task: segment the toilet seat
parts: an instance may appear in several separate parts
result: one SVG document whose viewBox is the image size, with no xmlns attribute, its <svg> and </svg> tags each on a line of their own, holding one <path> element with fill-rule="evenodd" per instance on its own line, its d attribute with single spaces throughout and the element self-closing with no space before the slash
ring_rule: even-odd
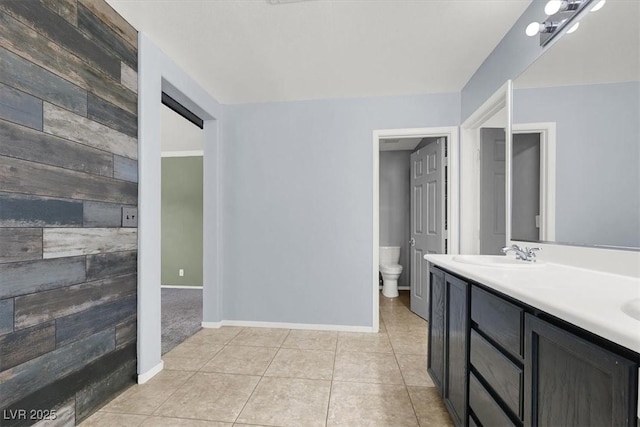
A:
<svg viewBox="0 0 640 427">
<path fill-rule="evenodd" d="M 403 269 L 402 265 L 397 264 L 393 264 L 391 265 L 380 265 L 379 268 L 380 272 L 384 275 L 385 274 L 399 274 L 401 273 Z"/>
</svg>

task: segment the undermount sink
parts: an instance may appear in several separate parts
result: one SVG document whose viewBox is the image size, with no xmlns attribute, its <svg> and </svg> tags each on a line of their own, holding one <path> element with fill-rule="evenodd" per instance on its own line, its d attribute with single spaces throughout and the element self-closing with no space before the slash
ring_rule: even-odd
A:
<svg viewBox="0 0 640 427">
<path fill-rule="evenodd" d="M 636 298 L 626 303 L 621 306 L 621 310 L 626 314 L 631 317 L 639 321 L 640 321 L 640 298 Z"/>
<path fill-rule="evenodd" d="M 508 268 L 529 268 L 544 267 L 544 261 L 524 261 L 512 257 L 504 256 L 478 255 L 460 255 L 453 257 L 453 260 L 457 262 L 487 267 Z"/>
</svg>

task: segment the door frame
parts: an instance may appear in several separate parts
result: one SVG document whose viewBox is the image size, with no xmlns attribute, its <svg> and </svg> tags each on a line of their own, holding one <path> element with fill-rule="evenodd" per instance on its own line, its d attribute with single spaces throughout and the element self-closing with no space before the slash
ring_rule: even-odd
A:
<svg viewBox="0 0 640 427">
<path fill-rule="evenodd" d="M 379 332 L 379 245 L 380 240 L 379 229 L 380 219 L 379 215 L 380 201 L 379 193 L 380 153 L 380 139 L 395 138 L 424 137 L 446 137 L 448 146 L 448 174 L 447 207 L 448 227 L 447 234 L 449 254 L 459 254 L 459 159 L 460 141 L 458 127 L 430 127 L 427 128 L 384 129 L 373 131 L 372 152 L 372 167 L 373 171 L 372 180 L 373 185 L 372 206 L 373 229 L 372 250 L 372 332 Z"/>
<path fill-rule="evenodd" d="M 160 237 L 161 233 L 161 154 L 160 139 L 161 95 L 163 91 L 204 120 L 203 127 L 203 231 L 203 323 L 219 324 L 221 318 L 222 296 L 221 286 L 220 237 L 221 226 L 219 177 L 220 173 L 219 120 L 222 115 L 222 106 L 167 55 L 143 32 L 138 32 L 138 39 L 138 97 L 139 128 L 138 159 L 139 180 L 138 187 L 138 250 L 137 365 L 138 383 L 144 383 L 161 371 L 164 366 L 161 355 L 161 279 L 160 275 L 161 253 Z"/>
<path fill-rule="evenodd" d="M 555 241 L 556 191 L 556 122 L 545 122 L 541 123 L 534 123 L 512 124 L 512 134 L 535 133 L 540 134 L 540 210 L 542 214 L 540 220 L 540 240 L 545 241 Z M 511 176 L 508 176 L 509 184 L 511 186 Z M 507 161 L 511 161 L 510 157 Z"/>
<path fill-rule="evenodd" d="M 493 119 L 498 115 L 502 113 L 501 120 L 505 121 L 505 140 L 506 158 L 511 158 L 512 140 L 511 123 L 512 119 L 512 81 L 508 80 L 472 114 L 463 122 L 460 128 L 460 136 L 461 140 L 459 165 L 460 175 L 460 186 L 459 249 L 460 253 L 469 254 L 480 254 L 480 196 L 481 192 L 480 183 L 480 129 L 486 126 L 497 127 Z M 506 233 L 505 239 L 508 243 L 511 238 L 511 199 L 509 179 L 506 179 L 505 197 L 506 213 L 505 219 Z M 506 162 L 505 177 L 511 177 L 511 163 Z"/>
</svg>

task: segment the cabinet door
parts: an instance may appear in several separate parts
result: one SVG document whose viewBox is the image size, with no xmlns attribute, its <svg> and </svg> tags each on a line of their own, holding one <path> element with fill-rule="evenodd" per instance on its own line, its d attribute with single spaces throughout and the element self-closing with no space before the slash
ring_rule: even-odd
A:
<svg viewBox="0 0 640 427">
<path fill-rule="evenodd" d="M 445 355 L 445 276 L 442 271 L 432 267 L 430 270 L 430 295 L 428 333 L 428 359 L 427 364 L 428 370 L 433 380 L 441 395 L 443 395 L 444 387 Z"/>
<path fill-rule="evenodd" d="M 446 303 L 446 376 L 444 398 L 448 406 L 455 424 L 459 426 L 466 424 L 467 416 L 467 381 L 469 346 L 469 330 L 468 289 L 469 285 L 465 282 L 445 274 L 445 282 L 447 290 Z"/>
<path fill-rule="evenodd" d="M 525 426 L 636 426 L 634 397 L 637 388 L 634 363 L 560 328 L 527 314 L 525 320 Z"/>
</svg>

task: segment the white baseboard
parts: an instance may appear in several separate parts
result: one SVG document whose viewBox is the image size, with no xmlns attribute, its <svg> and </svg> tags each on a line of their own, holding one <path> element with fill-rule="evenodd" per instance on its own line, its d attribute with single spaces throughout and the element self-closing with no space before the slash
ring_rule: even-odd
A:
<svg viewBox="0 0 640 427">
<path fill-rule="evenodd" d="M 398 290 L 410 290 L 410 286 L 398 286 Z M 380 286 L 379 289 L 382 290 L 382 286 Z"/>
<path fill-rule="evenodd" d="M 144 373 L 140 374 L 138 374 L 137 379 L 138 384 L 143 384 L 150 380 L 153 377 L 163 370 L 164 364 L 163 360 L 161 362 L 151 369 Z"/>
<path fill-rule="evenodd" d="M 208 328 L 217 329 L 224 325 L 221 323 L 223 322 L 206 322 L 202 321 L 201 324 L 202 328 Z"/>
<path fill-rule="evenodd" d="M 203 288 L 203 286 L 197 286 L 179 285 L 162 285 L 161 288 L 174 289 L 197 289 L 202 290 Z"/>
<path fill-rule="evenodd" d="M 267 328 L 294 329 L 305 330 L 332 331 L 351 332 L 374 332 L 372 327 L 360 326 L 336 325 L 314 324 L 275 322 L 249 321 L 230 320 L 224 320 L 220 322 L 202 322 L 202 328 L 218 328 L 222 326 L 260 327 Z"/>
</svg>

